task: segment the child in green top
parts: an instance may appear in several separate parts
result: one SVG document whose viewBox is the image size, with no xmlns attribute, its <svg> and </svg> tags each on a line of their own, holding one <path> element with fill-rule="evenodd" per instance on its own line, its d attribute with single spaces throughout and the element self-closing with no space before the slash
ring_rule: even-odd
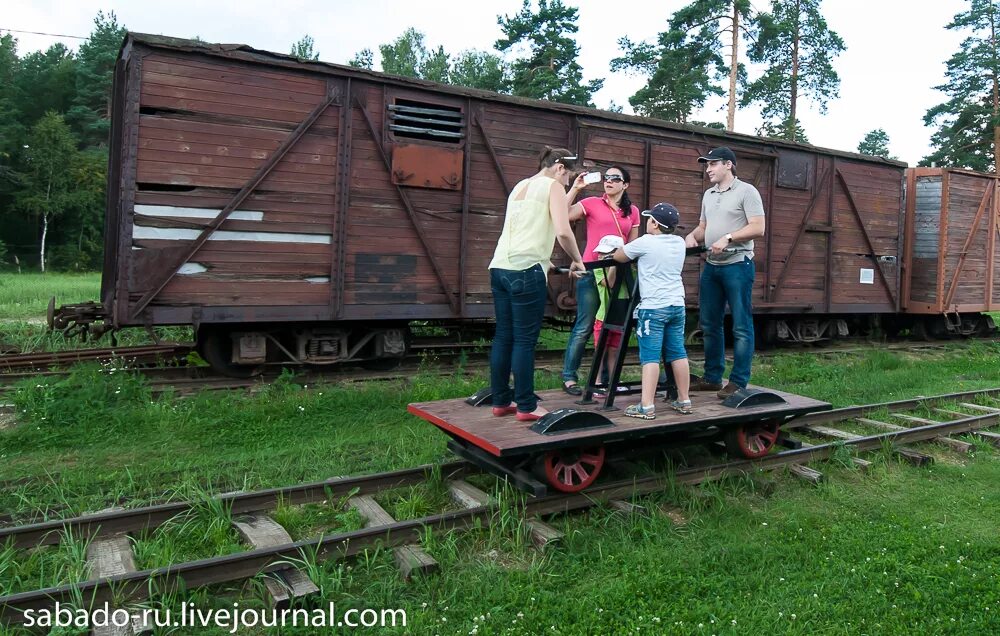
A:
<svg viewBox="0 0 1000 636">
<path fill-rule="evenodd" d="M 594 332 L 595 347 L 598 340 L 611 303 L 610 295 L 615 283 L 615 267 L 610 267 L 606 269 L 593 269 L 600 303 L 597 311 L 594 327 Z M 622 341 L 622 334 L 618 332 L 608 332 L 608 342 L 604 358 L 601 362 L 602 367 L 607 366 L 609 374 L 614 371 L 614 367 Z M 617 249 L 625 246 L 622 237 L 615 235 L 608 235 L 603 237 L 594 250 L 602 259 L 613 253 Z M 619 298 L 627 298 L 627 291 L 623 287 L 619 293 Z M 601 377 L 604 369 L 599 369 L 597 377 Z"/>
</svg>

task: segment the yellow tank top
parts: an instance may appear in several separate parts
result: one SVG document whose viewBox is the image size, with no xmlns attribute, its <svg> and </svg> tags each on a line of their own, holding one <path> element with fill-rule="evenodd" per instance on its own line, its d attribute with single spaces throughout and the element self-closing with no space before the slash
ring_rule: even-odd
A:
<svg viewBox="0 0 1000 636">
<path fill-rule="evenodd" d="M 489 268 L 495 268 L 519 271 L 528 269 L 540 263 L 547 276 L 555 240 L 555 228 L 550 217 L 549 202 L 551 184 L 556 180 L 543 176 L 538 176 L 520 181 L 512 190 L 508 200 L 503 229 Z M 527 190 L 523 198 L 516 200 L 525 187 Z"/>
</svg>

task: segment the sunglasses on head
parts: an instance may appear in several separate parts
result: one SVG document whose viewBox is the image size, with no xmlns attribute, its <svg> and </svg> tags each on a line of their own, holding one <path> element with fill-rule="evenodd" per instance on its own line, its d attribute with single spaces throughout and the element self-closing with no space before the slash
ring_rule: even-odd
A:
<svg viewBox="0 0 1000 636">
<path fill-rule="evenodd" d="M 604 180 L 606 182 L 623 182 L 624 180 L 622 175 L 608 174 L 610 175 L 605 175 Z"/>
</svg>

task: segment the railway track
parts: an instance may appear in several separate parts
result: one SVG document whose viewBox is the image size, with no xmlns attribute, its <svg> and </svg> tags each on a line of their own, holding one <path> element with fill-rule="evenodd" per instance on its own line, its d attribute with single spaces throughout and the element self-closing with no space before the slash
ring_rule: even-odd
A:
<svg viewBox="0 0 1000 636">
<path fill-rule="evenodd" d="M 119 359 L 127 361 L 129 369 L 146 377 L 155 395 L 170 390 L 182 397 L 206 390 L 251 389 L 273 381 L 281 375 L 278 370 L 267 369 L 258 376 L 240 379 L 215 374 L 210 368 L 186 365 L 186 357 L 191 345 L 170 345 L 153 350 L 149 347 L 116 349 L 116 357 L 106 358 L 108 350 L 81 350 L 79 360 L 62 351 L 60 366 L 82 361 Z M 398 368 L 386 371 L 372 371 L 348 365 L 299 369 L 294 380 L 302 384 L 339 383 L 376 380 L 385 381 L 410 378 L 415 371 L 453 376 L 458 368 L 467 374 L 486 373 L 490 354 L 482 344 L 448 345 L 427 345 L 402 360 Z M 963 346 L 962 343 L 877 343 L 847 342 L 842 344 L 820 348 L 813 346 L 790 346 L 755 352 L 758 357 L 765 357 L 785 353 L 807 352 L 811 355 L 842 355 L 874 350 L 928 352 Z M 30 371 L 23 367 L 16 371 L 6 371 L 0 363 L 0 396 L 14 384 L 28 378 L 60 378 L 68 376 L 68 371 L 39 366 Z M 537 350 L 536 355 L 536 368 L 558 373 L 565 354 L 563 350 Z M 176 364 L 169 366 L 141 366 L 157 360 L 166 352 L 173 352 Z M 692 362 L 702 362 L 700 347 L 688 347 Z M 631 352 L 626 358 L 626 364 L 635 366 L 639 358 Z M 45 354 L 30 354 L 40 360 Z"/>
<path fill-rule="evenodd" d="M 91 361 L 105 362 L 119 359 L 127 361 L 130 365 L 182 361 L 194 349 L 193 345 L 181 343 L 168 343 L 160 345 L 147 345 L 127 347 L 92 348 L 53 352 L 37 352 L 4 354 L 0 359 L 0 374 L 49 370 L 53 367 L 63 367 L 80 362 Z"/>
<path fill-rule="evenodd" d="M 498 503 L 464 479 L 479 469 L 463 461 L 356 477 L 345 477 L 254 492 L 220 495 L 216 497 L 255 548 L 234 554 L 139 571 L 125 571 L 39 590 L 26 591 L 0 597 L 0 623 L 16 624 L 22 622 L 25 610 L 43 610 L 58 602 L 99 606 L 105 603 L 132 603 L 148 599 L 152 590 L 191 588 L 246 579 L 263 573 L 280 574 L 287 583 L 291 566 L 308 554 L 319 560 L 348 558 L 376 546 L 396 548 L 396 562 L 407 575 L 419 569 L 432 569 L 437 564 L 416 545 L 425 531 L 452 532 L 489 527 L 498 521 Z M 693 485 L 733 475 L 788 468 L 792 473 L 814 482 L 823 476 L 804 464 L 827 459 L 844 447 L 853 450 L 855 463 L 866 464 L 856 453 L 890 448 L 917 465 L 933 461 L 932 457 L 906 446 L 918 442 L 938 442 L 955 452 L 968 452 L 973 445 L 954 436 L 966 433 L 1000 447 L 1000 434 L 983 430 L 1000 424 L 1000 408 L 975 404 L 970 400 L 1000 399 L 1000 388 L 844 408 L 812 414 L 790 423 L 794 435 L 785 444 L 794 447 L 754 461 L 741 461 L 679 468 L 672 475 L 644 474 L 600 483 L 582 493 L 525 499 L 521 509 L 537 547 L 559 540 L 559 533 L 545 524 L 541 517 L 579 511 L 606 501 L 624 509 L 637 507 L 628 500 L 662 490 L 669 483 Z M 59 543 L 65 536 L 93 538 L 92 546 L 117 541 L 117 550 L 131 550 L 123 535 L 149 531 L 193 510 L 193 502 L 175 502 L 0 529 L 0 541 L 22 550 Z M 255 540 L 248 528 L 274 524 L 266 514 L 278 506 L 345 500 L 369 521 L 365 528 L 307 540 L 266 543 Z M 370 496 L 395 488 L 417 485 L 431 479 L 443 479 L 460 508 L 407 520 L 394 520 Z M 834 423 L 883 429 L 875 434 L 861 434 L 827 426 Z M 802 432 L 835 440 L 814 445 L 799 438 Z M 873 420 L 873 415 L 887 413 L 910 426 Z M 934 420 L 910 414 L 914 411 L 939 413 L 947 419 Z M 957 402 L 967 413 L 938 408 L 941 403 Z"/>
</svg>

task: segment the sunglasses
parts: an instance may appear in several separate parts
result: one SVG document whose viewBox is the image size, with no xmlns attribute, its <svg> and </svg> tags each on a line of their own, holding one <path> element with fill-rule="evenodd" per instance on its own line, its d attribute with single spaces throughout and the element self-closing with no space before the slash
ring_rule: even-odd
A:
<svg viewBox="0 0 1000 636">
<path fill-rule="evenodd" d="M 623 176 L 619 175 L 607 175 L 603 178 L 605 182 L 624 182 Z"/>
</svg>

